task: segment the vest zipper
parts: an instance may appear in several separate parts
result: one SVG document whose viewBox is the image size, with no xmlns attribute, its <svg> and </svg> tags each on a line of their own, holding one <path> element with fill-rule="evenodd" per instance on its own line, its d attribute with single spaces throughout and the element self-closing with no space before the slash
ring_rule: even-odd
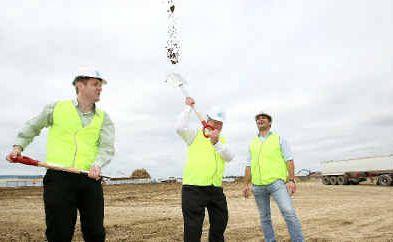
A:
<svg viewBox="0 0 393 242">
<path fill-rule="evenodd" d="M 261 169 L 260 158 L 260 154 L 262 150 L 262 146 L 263 144 L 261 141 L 258 154 L 257 162 L 258 166 L 259 177 L 260 181 L 262 180 Z"/>
<path fill-rule="evenodd" d="M 74 134 L 75 151 L 74 154 L 73 162 L 72 167 L 75 168 L 76 154 L 77 154 L 78 146 L 76 136 L 78 132 L 77 130 Z"/>
</svg>

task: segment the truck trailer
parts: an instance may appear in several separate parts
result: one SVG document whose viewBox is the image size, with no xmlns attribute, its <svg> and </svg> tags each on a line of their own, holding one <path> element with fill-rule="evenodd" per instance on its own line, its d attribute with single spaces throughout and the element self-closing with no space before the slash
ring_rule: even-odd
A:
<svg viewBox="0 0 393 242">
<path fill-rule="evenodd" d="M 352 184 L 356 185 L 363 181 L 367 180 L 367 178 L 376 178 L 377 180 L 376 185 L 387 186 L 393 185 L 393 155 L 389 155 L 387 156 L 383 156 L 360 158 L 343 160 L 331 161 L 325 161 L 321 162 L 321 175 L 322 183 L 326 185 L 345 185 Z"/>
</svg>

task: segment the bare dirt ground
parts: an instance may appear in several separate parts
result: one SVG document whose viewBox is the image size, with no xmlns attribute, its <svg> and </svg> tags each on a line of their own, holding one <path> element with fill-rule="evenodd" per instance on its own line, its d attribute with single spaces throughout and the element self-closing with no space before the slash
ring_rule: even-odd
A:
<svg viewBox="0 0 393 242">
<path fill-rule="evenodd" d="M 369 184 L 363 184 L 355 186 L 325 186 L 318 181 L 298 182 L 298 191 L 293 200 L 296 209 L 307 241 L 393 241 L 393 187 L 381 187 Z M 183 226 L 180 202 L 180 184 L 150 184 L 148 185 L 116 185 L 104 187 L 106 207 L 105 223 L 108 241 L 182 241 L 182 234 Z M 43 241 L 45 228 L 42 195 L 42 188 L 0 188 L 0 241 Z M 226 241 L 262 241 L 262 234 L 259 227 L 259 220 L 256 206 L 253 198 L 245 200 L 241 196 L 242 184 L 224 184 L 224 190 L 227 196 L 229 211 L 229 221 L 226 233 Z M 281 241 L 290 240 L 285 223 L 274 202 L 272 202 L 272 217 L 277 239 Z M 74 236 L 74 241 L 82 241 L 79 221 Z M 207 241 L 208 220 L 206 217 L 203 235 L 203 241 Z"/>
</svg>

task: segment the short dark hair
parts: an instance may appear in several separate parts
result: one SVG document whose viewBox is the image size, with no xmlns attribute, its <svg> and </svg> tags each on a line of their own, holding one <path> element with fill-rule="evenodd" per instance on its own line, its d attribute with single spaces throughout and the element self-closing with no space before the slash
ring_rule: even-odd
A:
<svg viewBox="0 0 393 242">
<path fill-rule="evenodd" d="M 75 86 L 76 94 L 80 93 L 79 92 L 78 89 L 76 85 L 76 83 L 81 82 L 83 82 L 86 86 L 87 81 L 91 78 L 90 77 L 82 76 L 79 76 L 75 77 L 73 82 L 71 83 Z"/>
</svg>

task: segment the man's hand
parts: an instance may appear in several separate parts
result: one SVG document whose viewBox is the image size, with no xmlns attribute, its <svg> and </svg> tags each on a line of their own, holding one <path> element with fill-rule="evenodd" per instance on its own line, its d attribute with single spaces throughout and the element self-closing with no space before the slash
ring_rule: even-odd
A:
<svg viewBox="0 0 393 242">
<path fill-rule="evenodd" d="M 288 191 L 291 196 L 296 192 L 296 183 L 293 181 L 288 181 L 290 182 L 286 183 L 286 186 Z"/>
<path fill-rule="evenodd" d="M 88 172 L 88 177 L 93 179 L 98 180 L 100 179 L 101 172 L 101 168 L 99 166 L 95 165 L 91 167 L 89 173 Z"/>
<path fill-rule="evenodd" d="M 190 97 L 186 97 L 185 102 L 185 104 L 191 107 L 193 107 L 195 103 L 194 99 Z"/>
<path fill-rule="evenodd" d="M 6 157 L 6 159 L 10 162 L 12 162 L 11 158 L 12 159 L 18 157 L 16 156 L 21 156 L 22 149 L 21 146 L 17 145 L 15 145 L 12 150 Z"/>
<path fill-rule="evenodd" d="M 247 198 L 250 196 L 251 192 L 251 184 L 246 184 L 242 191 L 244 197 Z"/>
<path fill-rule="evenodd" d="M 210 134 L 210 140 L 213 145 L 215 145 L 219 140 L 219 130 L 215 129 L 211 131 L 210 130 L 209 136 Z"/>
</svg>

